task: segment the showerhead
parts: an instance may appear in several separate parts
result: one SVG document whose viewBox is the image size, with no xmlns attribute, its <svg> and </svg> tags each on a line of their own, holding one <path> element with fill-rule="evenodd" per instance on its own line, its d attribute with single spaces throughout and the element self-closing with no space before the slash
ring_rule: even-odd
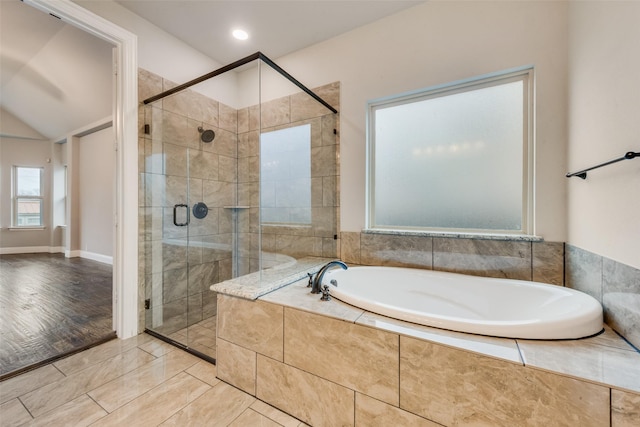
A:
<svg viewBox="0 0 640 427">
<path fill-rule="evenodd" d="M 209 129 L 205 130 L 204 130 L 201 126 L 197 128 L 201 135 L 201 140 L 206 143 L 212 142 L 213 141 L 215 137 L 215 133 L 214 131 Z"/>
</svg>

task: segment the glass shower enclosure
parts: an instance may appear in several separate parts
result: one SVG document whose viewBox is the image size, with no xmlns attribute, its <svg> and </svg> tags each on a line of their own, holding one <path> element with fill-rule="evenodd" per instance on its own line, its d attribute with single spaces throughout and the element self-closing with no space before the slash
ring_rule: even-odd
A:
<svg viewBox="0 0 640 427">
<path fill-rule="evenodd" d="M 148 332 L 211 361 L 216 361 L 216 293 L 210 290 L 211 285 L 240 276 L 283 267 L 294 268 L 299 259 L 311 257 L 337 257 L 338 203 L 338 116 L 339 84 L 333 83 L 311 91 L 264 55 L 259 52 L 180 86 L 154 75 L 164 91 L 144 100 L 141 109 L 141 148 L 140 177 L 141 281 L 144 285 L 144 323 Z"/>
</svg>

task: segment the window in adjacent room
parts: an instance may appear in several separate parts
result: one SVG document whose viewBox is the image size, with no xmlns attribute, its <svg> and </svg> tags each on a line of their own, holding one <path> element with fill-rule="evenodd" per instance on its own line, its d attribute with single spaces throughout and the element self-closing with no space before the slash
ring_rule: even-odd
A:
<svg viewBox="0 0 640 427">
<path fill-rule="evenodd" d="M 26 167 L 14 166 L 13 171 L 13 227 L 39 227 L 43 226 L 43 169 L 39 167 Z"/>
<path fill-rule="evenodd" d="M 532 117 L 533 69 L 521 70 L 438 87 L 369 103 L 368 172 L 368 228 L 373 229 L 394 229 L 505 234 L 532 234 Z"/>
<path fill-rule="evenodd" d="M 261 209 L 261 222 L 282 225 L 311 225 L 311 125 L 307 124 L 284 129 L 262 133 L 260 143 L 260 187 Z"/>
</svg>

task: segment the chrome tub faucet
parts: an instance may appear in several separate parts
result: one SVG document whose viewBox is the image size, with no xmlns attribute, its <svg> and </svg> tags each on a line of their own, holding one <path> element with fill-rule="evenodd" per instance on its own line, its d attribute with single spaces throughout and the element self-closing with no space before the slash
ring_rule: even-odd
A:
<svg viewBox="0 0 640 427">
<path fill-rule="evenodd" d="M 312 280 L 311 275 L 309 279 L 311 286 L 311 293 L 314 294 L 322 293 L 323 295 L 321 299 L 328 302 L 329 298 L 328 286 L 326 284 L 324 287 L 324 292 L 321 288 L 322 279 L 325 273 L 330 269 L 335 266 L 339 266 L 343 269 L 348 269 L 348 266 L 343 262 L 338 260 L 334 260 L 327 263 L 321 268 Z M 337 282 L 334 280 L 330 283 L 337 287 Z"/>
</svg>

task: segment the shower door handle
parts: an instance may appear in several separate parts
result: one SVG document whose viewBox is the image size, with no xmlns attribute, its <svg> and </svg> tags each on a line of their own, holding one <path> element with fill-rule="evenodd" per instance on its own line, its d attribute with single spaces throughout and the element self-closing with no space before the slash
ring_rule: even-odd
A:
<svg viewBox="0 0 640 427">
<path fill-rule="evenodd" d="M 186 204 L 175 204 L 173 208 L 173 222 L 175 226 L 186 226 L 189 224 L 190 220 L 190 213 L 189 206 Z M 177 209 L 179 208 L 184 208 L 185 212 L 186 220 L 186 222 L 177 223 Z"/>
</svg>

